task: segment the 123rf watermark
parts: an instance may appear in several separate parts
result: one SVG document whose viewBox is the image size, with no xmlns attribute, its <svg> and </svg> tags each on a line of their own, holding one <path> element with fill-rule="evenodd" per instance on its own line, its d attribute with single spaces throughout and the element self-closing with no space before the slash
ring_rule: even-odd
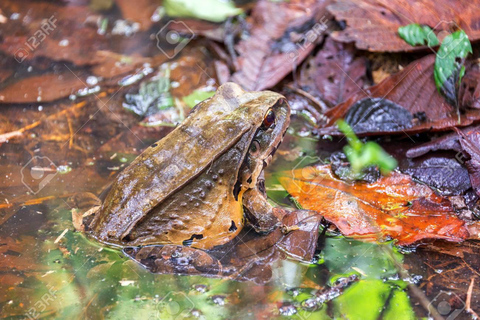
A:
<svg viewBox="0 0 480 320">
<path fill-rule="evenodd" d="M 33 307 L 30 308 L 25 315 L 26 315 L 28 319 L 39 319 L 42 313 L 47 310 L 51 303 L 53 303 L 57 297 L 56 294 L 57 291 L 53 286 L 48 289 L 48 292 L 43 295 L 42 296 L 39 300 L 34 303 Z"/>
<path fill-rule="evenodd" d="M 429 305 L 429 309 L 434 307 L 440 315 L 444 317 L 445 320 L 453 320 L 459 316 L 465 308 L 465 303 L 458 295 L 453 292 L 441 291 L 438 295 L 433 298 Z M 429 312 L 429 316 L 431 315 Z"/>
<path fill-rule="evenodd" d="M 287 50 L 287 55 L 288 59 L 295 61 L 299 58 L 300 53 L 304 52 L 317 41 L 322 34 L 328 29 L 328 19 L 323 15 L 309 30 L 302 34 L 299 40 L 295 42 L 294 47 Z"/>
<path fill-rule="evenodd" d="M 157 48 L 166 56 L 170 59 L 172 59 L 195 37 L 195 33 L 182 21 L 170 20 L 156 33 L 157 44 Z M 169 46 L 174 46 L 169 50 L 163 47 L 166 43 Z M 177 28 L 184 31 L 181 33 L 172 28 Z"/>
<path fill-rule="evenodd" d="M 158 302 L 156 307 L 157 309 L 156 319 L 165 319 L 165 316 L 172 320 L 179 319 L 184 319 L 190 316 L 192 311 L 195 307 L 194 303 L 190 300 L 186 294 L 182 292 L 169 292 L 165 297 Z"/>
<path fill-rule="evenodd" d="M 38 30 L 30 37 L 24 42 L 24 46 L 17 49 L 14 54 L 14 58 L 18 63 L 22 63 L 26 59 L 30 53 L 34 52 L 38 47 L 46 38 L 49 35 L 57 28 L 57 19 L 53 15 L 49 18 L 44 20 L 41 24 Z"/>
</svg>

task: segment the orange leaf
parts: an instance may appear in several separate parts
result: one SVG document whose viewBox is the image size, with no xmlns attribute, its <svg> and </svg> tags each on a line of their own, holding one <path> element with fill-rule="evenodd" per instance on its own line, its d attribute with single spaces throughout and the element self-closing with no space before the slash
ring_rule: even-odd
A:
<svg viewBox="0 0 480 320">
<path fill-rule="evenodd" d="M 308 167 L 283 173 L 279 180 L 285 188 L 304 208 L 317 211 L 337 226 L 344 235 L 358 237 L 369 240 L 383 240 L 390 238 L 396 239 L 398 245 L 408 245 L 426 239 L 443 239 L 451 241 L 463 241 L 469 236 L 465 223 L 454 214 L 452 206 L 448 200 L 437 195 L 429 187 L 412 181 L 410 176 L 394 172 L 390 176 L 380 178 L 376 183 L 356 182 L 351 184 L 338 179 L 332 175 L 330 165 L 320 166 Z"/>
</svg>

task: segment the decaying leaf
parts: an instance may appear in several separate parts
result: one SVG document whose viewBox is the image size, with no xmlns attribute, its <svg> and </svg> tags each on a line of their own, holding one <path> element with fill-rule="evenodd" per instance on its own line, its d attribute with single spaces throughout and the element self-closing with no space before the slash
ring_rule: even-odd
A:
<svg viewBox="0 0 480 320">
<path fill-rule="evenodd" d="M 479 196 L 480 194 L 480 126 L 472 126 L 460 130 L 455 128 L 456 133 L 449 134 L 432 141 L 410 149 L 406 153 L 407 156 L 413 158 L 421 156 L 429 152 L 440 150 L 451 150 L 456 151 L 455 160 L 458 164 L 465 164 L 469 172 L 471 185 Z"/>
<path fill-rule="evenodd" d="M 311 94 L 334 105 L 341 103 L 353 93 L 362 88 L 366 80 L 366 59 L 362 57 L 354 57 L 355 49 L 350 45 L 346 45 L 335 41 L 329 37 L 317 55 L 309 60 L 301 74 L 299 81 L 299 85 Z"/>
<path fill-rule="evenodd" d="M 272 87 L 280 81 L 305 59 L 315 46 L 323 37 L 328 21 L 325 15 L 325 7 L 331 0 L 318 1 L 314 0 L 304 1 L 274 2 L 265 0 L 258 2 L 252 13 L 253 25 L 249 37 L 239 42 L 235 47 L 239 55 L 235 63 L 237 69 L 230 80 L 239 84 L 247 90 L 261 90 Z"/>
<path fill-rule="evenodd" d="M 383 177 L 372 184 L 357 182 L 350 184 L 344 182 L 334 177 L 331 172 L 330 165 L 322 166 L 308 167 L 283 173 L 279 180 L 288 192 L 306 209 L 318 211 L 326 219 L 334 223 L 344 235 L 371 240 L 383 240 L 389 238 L 396 239 L 398 245 L 408 245 L 430 239 L 443 239 L 451 241 L 463 241 L 470 235 L 463 221 L 454 214 L 452 206 L 448 200 L 437 195 L 425 185 L 414 182 L 409 176 L 394 172 L 388 177 Z"/>
<path fill-rule="evenodd" d="M 67 97 L 72 94 L 76 94 L 78 90 L 88 87 L 85 81 L 85 76 L 81 75 L 77 75 L 66 69 L 62 72 L 57 74 L 53 73 L 25 78 L 11 84 L 0 90 L 0 103 L 10 103 L 49 102 Z M 20 91 L 24 94 L 19 94 Z"/>
<path fill-rule="evenodd" d="M 393 52 L 417 50 L 423 47 L 413 47 L 402 39 L 398 33 L 398 28 L 414 23 L 431 27 L 436 34 L 445 31 L 449 32 L 454 31 L 449 29 L 463 29 L 472 41 L 480 39 L 480 26 L 476 20 L 480 13 L 480 6 L 474 1 L 445 0 L 441 1 L 427 0 L 408 0 L 398 1 L 376 0 L 339 0 L 327 8 L 334 15 L 337 21 L 345 21 L 347 26 L 345 30 L 333 33 L 334 39 L 344 42 L 353 42 L 360 49 L 378 52 Z"/>
<path fill-rule="evenodd" d="M 435 55 L 429 55 L 411 63 L 401 71 L 389 77 L 378 84 L 364 90 L 360 90 L 346 101 L 338 105 L 326 112 L 329 121 L 325 127 L 319 130 L 319 134 L 339 134 L 334 124 L 339 118 L 344 118 L 357 103 L 363 101 L 364 106 L 361 111 L 362 115 L 358 119 L 357 123 L 364 121 L 368 122 L 374 108 L 379 107 L 386 116 L 379 116 L 370 123 L 367 129 L 356 133 L 360 134 L 413 133 L 425 131 L 440 131 L 459 126 L 466 126 L 480 119 L 480 114 L 479 110 L 464 107 L 459 120 L 456 109 L 448 103 L 436 88 L 433 75 Z M 411 124 L 395 123 L 389 127 L 382 126 L 382 121 L 388 118 L 387 109 L 377 106 L 378 102 L 376 98 L 387 100 L 400 106 L 407 111 L 412 119 Z M 405 117 L 396 117 L 399 121 Z M 381 130 L 374 130 L 375 125 Z"/>
</svg>

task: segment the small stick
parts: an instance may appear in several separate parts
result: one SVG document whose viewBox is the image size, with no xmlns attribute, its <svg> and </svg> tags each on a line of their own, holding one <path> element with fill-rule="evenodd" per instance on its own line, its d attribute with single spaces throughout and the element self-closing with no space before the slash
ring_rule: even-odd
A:
<svg viewBox="0 0 480 320">
<path fill-rule="evenodd" d="M 475 277 L 472 277 L 470 285 L 467 293 L 466 306 L 466 311 L 471 314 L 473 318 L 478 319 L 480 318 L 478 314 L 473 310 L 471 308 L 471 300 L 474 284 Z"/>
</svg>

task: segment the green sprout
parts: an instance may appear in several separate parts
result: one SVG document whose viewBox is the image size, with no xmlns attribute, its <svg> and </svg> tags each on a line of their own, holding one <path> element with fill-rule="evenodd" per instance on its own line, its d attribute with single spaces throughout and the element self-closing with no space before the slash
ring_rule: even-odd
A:
<svg viewBox="0 0 480 320">
<path fill-rule="evenodd" d="M 387 175 L 397 167 L 397 161 L 385 151 L 377 143 L 370 141 L 364 143 L 360 141 L 349 124 L 342 120 L 338 120 L 336 123 L 340 131 L 346 136 L 348 143 L 343 149 L 350 163 L 352 172 L 358 179 L 364 169 L 371 166 L 377 166 L 383 175 Z"/>
</svg>

